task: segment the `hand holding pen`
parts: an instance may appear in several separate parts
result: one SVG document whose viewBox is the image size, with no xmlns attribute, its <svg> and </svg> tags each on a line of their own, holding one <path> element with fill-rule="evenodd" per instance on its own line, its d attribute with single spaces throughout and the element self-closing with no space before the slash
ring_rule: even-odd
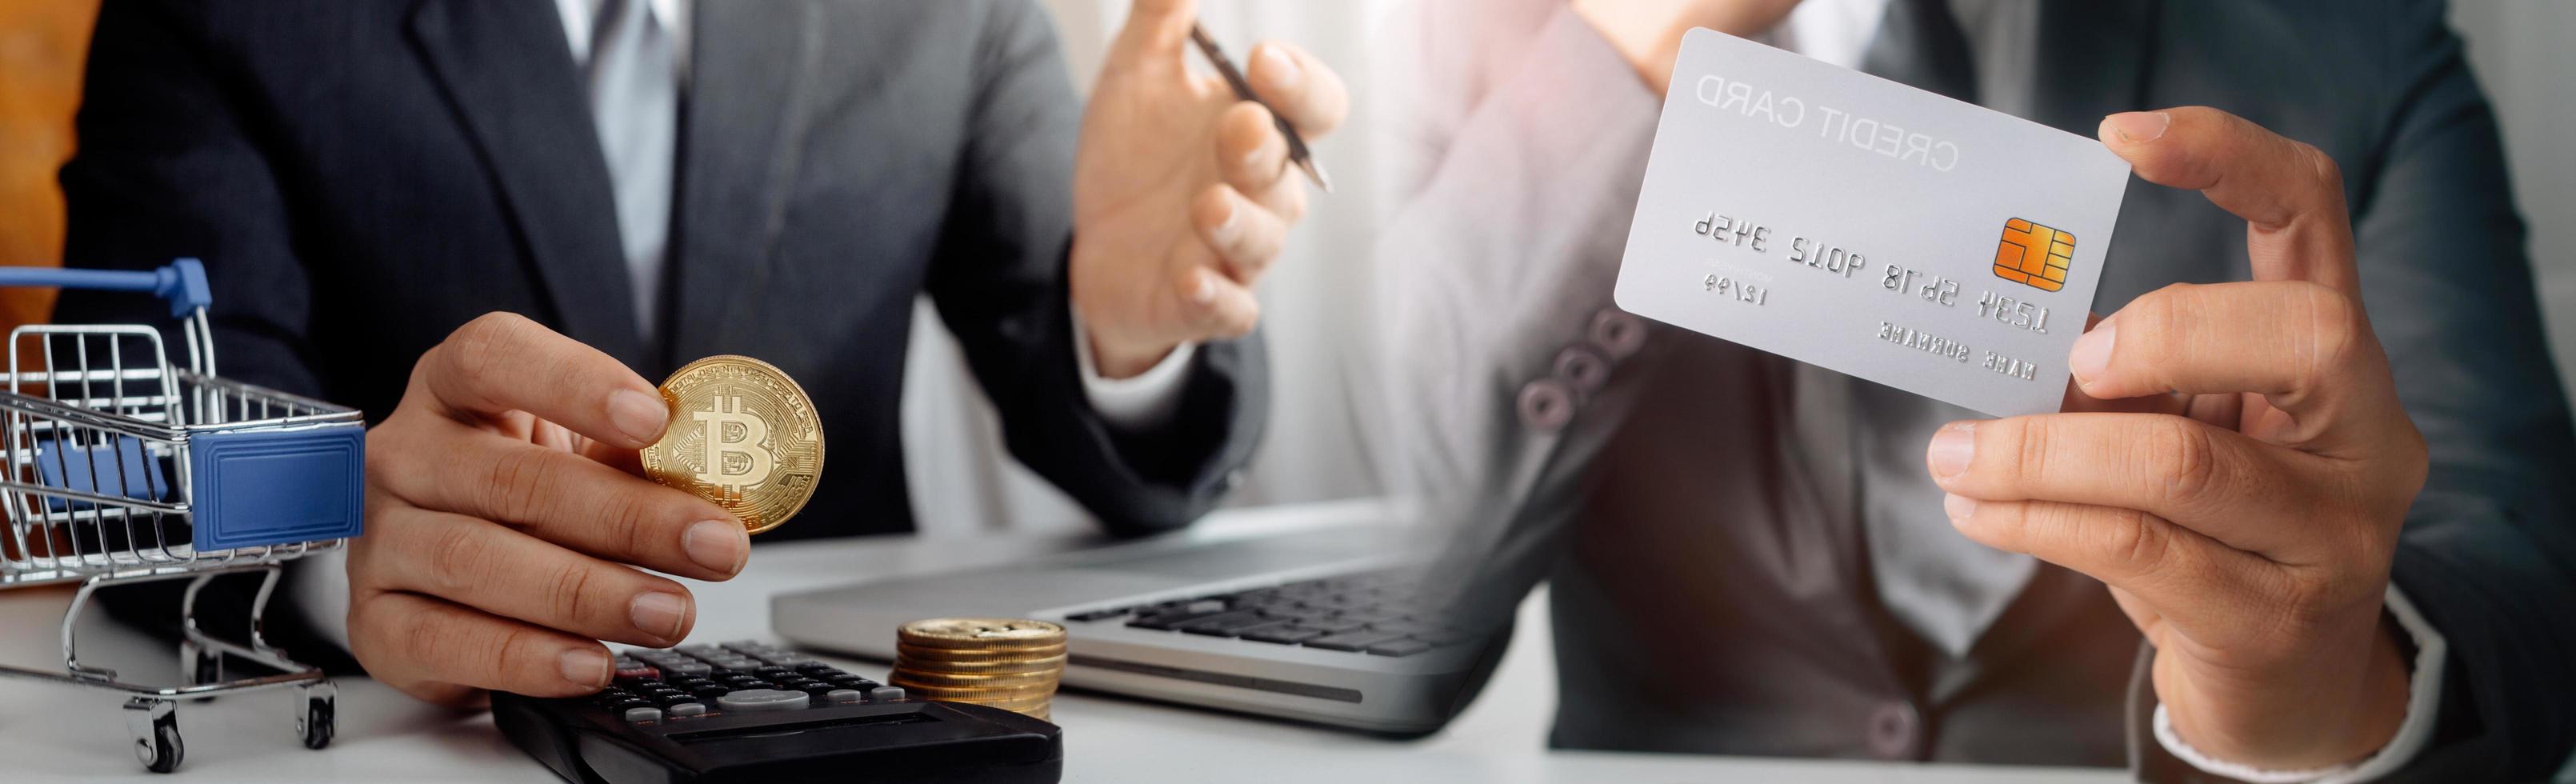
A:
<svg viewBox="0 0 2576 784">
<path fill-rule="evenodd" d="M 1101 375 L 1115 379 L 1142 374 L 1183 346 L 1232 339 L 1252 331 L 1261 311 L 1251 289 L 1289 243 L 1289 229 L 1306 214 L 1309 184 L 1289 167 L 1300 167 L 1319 185 L 1325 181 L 1305 143 L 1340 124 L 1349 102 L 1342 80 L 1329 66 L 1290 45 L 1271 41 L 1252 47 L 1240 69 L 1196 27 L 1196 3 L 1185 0 L 1134 0 L 1129 18 L 1109 48 L 1085 112 L 1074 172 L 1074 240 L 1069 273 L 1075 315 Z M 1216 76 L 1189 64 L 1193 48 L 1208 57 Z"/>
<path fill-rule="evenodd" d="M 1263 101 L 1243 74 L 1200 25 L 1193 24 L 1190 37 L 1198 49 L 1240 99 L 1259 103 L 1273 111 L 1273 122 L 1285 141 L 1288 151 L 1288 162 L 1300 168 L 1317 188 L 1328 194 L 1334 192 L 1330 179 L 1315 160 L 1300 134 L 1286 119 L 1278 116 L 1276 108 Z"/>
</svg>

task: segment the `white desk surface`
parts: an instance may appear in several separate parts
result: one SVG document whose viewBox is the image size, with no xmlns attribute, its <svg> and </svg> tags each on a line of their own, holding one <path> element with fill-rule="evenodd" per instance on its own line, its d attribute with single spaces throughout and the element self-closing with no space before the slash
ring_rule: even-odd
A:
<svg viewBox="0 0 2576 784">
<path fill-rule="evenodd" d="M 2035 782 L 2124 780 L 2120 770 L 1949 766 L 1759 758 L 1551 751 L 1544 747 L 1556 691 L 1545 602 L 1535 596 L 1521 607 L 1518 636 L 1483 694 L 1448 729 L 1423 739 L 1396 740 L 1085 693 L 1059 694 L 1052 718 L 1065 728 L 1065 780 L 1071 782 L 1550 782 Z M 0 782 L 143 779 L 171 782 L 388 781 L 552 782 L 558 780 L 499 735 L 487 715 L 428 707 L 367 679 L 340 680 L 338 739 L 325 751 L 304 750 L 291 732 L 291 691 L 268 691 L 178 707 L 187 753 L 175 779 L 146 775 L 132 756 L 118 695 L 24 679 L 0 679 Z M 693 585 L 701 604 L 693 640 L 771 639 L 766 600 L 771 594 L 894 574 L 995 563 L 1097 543 L 1077 536 L 927 539 L 905 536 L 761 545 L 743 576 L 729 583 Z M 59 665 L 56 632 L 69 589 L 43 588 L 0 591 L 0 663 L 29 668 Z M 175 650 L 102 620 L 82 625 L 84 661 L 116 667 L 132 681 L 168 682 L 176 677 Z M 1329 504 L 1218 513 L 1185 535 L 1221 538 L 1309 525 L 1365 512 L 1365 505 Z M 884 663 L 839 661 L 864 674 L 882 674 Z"/>
</svg>

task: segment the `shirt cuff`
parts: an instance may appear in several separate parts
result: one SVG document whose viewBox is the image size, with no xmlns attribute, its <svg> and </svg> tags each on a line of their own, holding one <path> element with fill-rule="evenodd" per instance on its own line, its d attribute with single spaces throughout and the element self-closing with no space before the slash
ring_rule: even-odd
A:
<svg viewBox="0 0 2576 784">
<path fill-rule="evenodd" d="M 2174 730 L 2165 707 L 2159 704 L 2152 715 L 2153 732 L 2166 751 L 2204 772 L 2255 784 L 2344 784 L 2377 780 L 2404 767 L 2422 752 L 2431 737 L 2438 708 L 2447 651 L 2446 639 L 2430 626 L 2393 583 L 2385 594 L 2386 607 L 2416 646 L 2407 710 L 2396 733 L 2383 748 L 2369 757 L 2356 762 L 2305 770 L 2270 770 L 2214 759 L 2187 744 Z"/>
<path fill-rule="evenodd" d="M 1077 314 L 1072 319 L 1072 337 L 1078 362 L 1078 370 L 1088 401 L 1104 422 L 1121 432 L 1133 433 L 1157 427 L 1170 421 L 1178 407 L 1197 343 L 1182 343 L 1156 364 L 1141 374 L 1125 379 L 1106 379 L 1098 370 L 1086 329 Z"/>
</svg>

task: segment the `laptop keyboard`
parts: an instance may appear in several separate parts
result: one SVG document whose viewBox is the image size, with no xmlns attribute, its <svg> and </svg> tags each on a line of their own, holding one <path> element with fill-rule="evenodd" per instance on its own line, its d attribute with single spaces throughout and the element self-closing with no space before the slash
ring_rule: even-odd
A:
<svg viewBox="0 0 2576 784">
<path fill-rule="evenodd" d="M 1478 635 L 1444 620 L 1440 608 L 1424 594 L 1418 573 L 1385 571 L 1293 582 L 1277 586 L 1138 605 L 1103 608 L 1069 614 L 1068 620 L 1085 623 L 1121 623 L 1128 627 L 1385 656 L 1406 656 L 1476 640 Z"/>
</svg>

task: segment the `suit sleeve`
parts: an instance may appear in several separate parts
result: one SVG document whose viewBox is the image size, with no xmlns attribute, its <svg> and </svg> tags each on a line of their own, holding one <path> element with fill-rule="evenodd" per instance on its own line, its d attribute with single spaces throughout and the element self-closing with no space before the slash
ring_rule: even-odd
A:
<svg viewBox="0 0 2576 784">
<path fill-rule="evenodd" d="M 311 299 L 305 269 L 294 250 L 288 204 L 239 92 L 225 89 L 225 64 L 210 54 L 214 46 L 186 15 L 144 0 L 108 0 L 101 9 L 89 57 L 82 105 L 76 118 L 78 152 L 59 174 L 69 210 L 65 257 L 69 267 L 148 270 L 184 256 L 203 260 L 214 299 L 209 311 L 222 376 L 308 396 L 323 393 L 307 363 L 305 333 Z M 56 309 L 58 323 L 161 323 L 167 316 L 151 298 L 134 294 L 66 292 Z M 184 363 L 184 350 L 173 344 L 174 358 Z"/>
<path fill-rule="evenodd" d="M 1645 326 L 1613 306 L 1611 290 L 1660 102 L 1589 23 L 1560 5 L 1527 15 L 1508 43 L 1487 48 L 1514 66 L 1494 73 L 1478 63 L 1432 62 L 1408 70 L 1439 81 L 1419 88 L 1430 124 L 1398 142 L 1426 156 L 1376 247 L 1381 355 L 1370 378 L 1387 412 L 1371 446 L 1391 491 L 1449 536 L 1441 568 L 1477 606 L 1469 614 L 1504 615 L 1551 564 L 1556 541 L 1578 509 L 1585 467 L 1612 433 L 1626 406 L 1621 365 L 1630 363 Z M 1421 53 L 1456 51 L 1440 37 L 1495 35 L 1438 23 L 1443 18 L 1478 18 L 1472 10 L 1424 3 Z M 1559 375 L 1566 362 L 1599 362 L 1610 369 L 1608 385 L 1586 390 Z M 1463 106 L 1440 102 L 1459 93 L 1478 96 Z M 1605 333 L 1630 335 L 1629 340 L 1601 340 Z M 1495 12 L 1508 18 L 1522 3 Z"/>
<path fill-rule="evenodd" d="M 1035 3 L 1007 0 L 993 4 L 978 47 L 975 109 L 961 153 L 960 173 L 927 287 L 948 329 L 959 339 L 972 371 L 999 411 L 1006 443 L 1014 456 L 1083 504 L 1114 534 L 1139 534 L 1181 527 L 1213 507 L 1256 445 L 1266 413 L 1266 364 L 1259 336 L 1198 347 L 1170 418 L 1139 430 L 1111 426 L 1090 405 L 1077 368 L 1067 283 L 1073 151 L 1081 115 L 1052 30 Z"/>
<path fill-rule="evenodd" d="M 324 394 L 307 363 L 305 334 L 310 298 L 305 269 L 293 249 L 288 203 L 238 91 L 227 90 L 226 72 L 208 36 L 185 14 L 145 0 L 108 0 L 101 7 L 89 55 L 82 105 L 75 119 L 79 151 L 59 174 L 68 207 L 66 264 L 73 267 L 136 270 L 156 268 L 178 257 L 199 257 L 207 269 L 213 300 L 209 313 L 221 376 L 303 395 Z M 179 336 L 161 304 L 149 296 L 126 293 L 66 292 L 56 307 L 56 324 L 139 323 L 160 326 L 167 341 Z M 335 673 L 357 669 L 321 628 L 338 624 L 336 616 L 317 626 L 308 607 L 270 607 L 266 638 Z M 102 604 L 118 618 L 174 639 L 178 634 L 179 582 L 162 582 L 104 594 Z M 197 619 L 208 632 L 227 639 L 252 626 L 250 583 L 218 581 L 209 585 Z M 288 593 L 315 577 L 311 570 L 336 567 L 336 558 L 294 563 Z M 173 362 L 185 363 L 185 348 L 170 341 Z"/>
<path fill-rule="evenodd" d="M 2415 3 L 2391 25 L 2382 156 L 2353 182 L 2355 233 L 2367 308 L 2392 360 L 2401 398 L 2429 444 L 2431 473 L 2407 520 L 2394 566 L 2394 581 L 2450 644 L 2443 699 L 2432 742 L 2397 778 L 2422 781 L 2539 780 L 2558 768 L 2576 735 L 2576 626 L 2567 622 L 2567 608 L 2576 606 L 2576 532 L 2568 482 L 2576 435 L 2544 338 L 2521 221 L 2513 209 L 2496 122 L 2435 2 Z"/>
</svg>

